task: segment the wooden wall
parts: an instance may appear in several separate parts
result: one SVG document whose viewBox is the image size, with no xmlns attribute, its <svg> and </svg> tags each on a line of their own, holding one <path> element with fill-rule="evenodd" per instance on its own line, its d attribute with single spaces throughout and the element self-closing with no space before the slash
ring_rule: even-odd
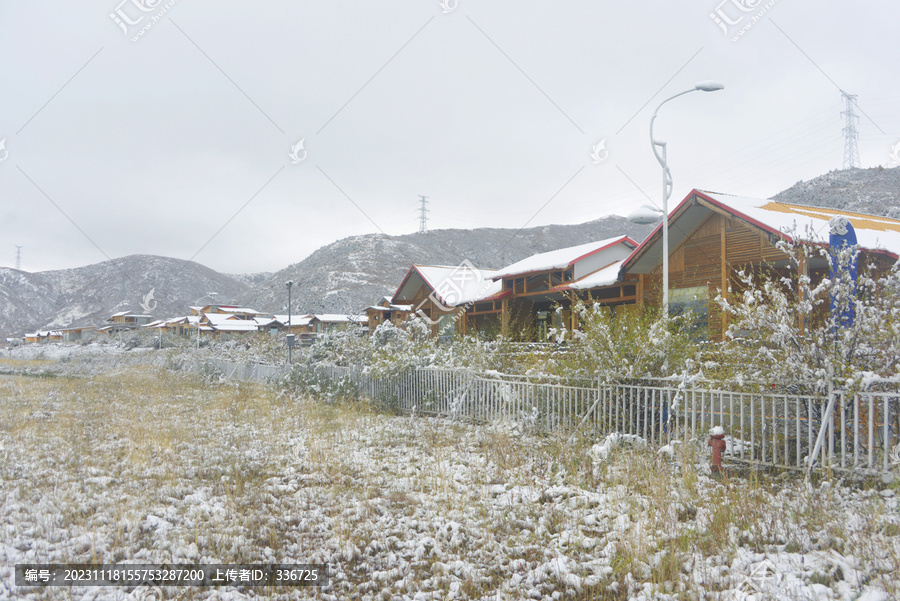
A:
<svg viewBox="0 0 900 601">
<path fill-rule="evenodd" d="M 721 340 L 727 327 L 727 318 L 714 300 L 721 290 L 727 294 L 728 285 L 733 273 L 743 267 L 784 260 L 787 256 L 774 246 L 775 241 L 766 234 L 736 218 L 714 212 L 696 227 L 670 255 L 670 288 L 686 288 L 707 286 L 709 298 L 709 340 Z M 643 302 L 658 302 L 662 283 L 660 264 L 650 275 L 641 277 Z"/>
</svg>

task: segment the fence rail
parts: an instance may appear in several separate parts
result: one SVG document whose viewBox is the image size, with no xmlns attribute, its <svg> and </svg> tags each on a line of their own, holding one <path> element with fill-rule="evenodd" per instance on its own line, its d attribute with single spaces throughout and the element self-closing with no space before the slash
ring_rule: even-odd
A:
<svg viewBox="0 0 900 601">
<path fill-rule="evenodd" d="M 705 441 L 712 426 L 723 426 L 727 436 L 727 460 L 795 469 L 811 469 L 811 456 L 816 466 L 842 471 L 875 474 L 892 472 L 900 461 L 900 381 L 879 381 L 860 393 L 834 389 L 823 395 L 714 389 L 703 382 L 637 381 L 613 383 L 568 381 L 555 378 L 535 378 L 443 368 L 416 368 L 385 378 L 360 368 L 319 365 L 295 367 L 292 373 L 285 365 L 239 364 L 219 360 L 196 363 L 189 368 L 243 380 L 272 381 L 291 375 L 303 375 L 321 389 L 348 385 L 356 394 L 391 406 L 406 414 L 416 413 L 485 422 L 516 421 L 540 431 L 603 436 L 611 432 L 638 435 L 654 445 L 693 440 Z"/>
</svg>

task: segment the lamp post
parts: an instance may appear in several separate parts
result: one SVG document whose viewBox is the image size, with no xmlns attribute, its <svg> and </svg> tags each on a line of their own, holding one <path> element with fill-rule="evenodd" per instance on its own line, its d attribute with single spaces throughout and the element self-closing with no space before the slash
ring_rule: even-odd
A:
<svg viewBox="0 0 900 601">
<path fill-rule="evenodd" d="M 663 199 L 661 215 L 662 221 L 663 239 L 662 243 L 663 247 L 663 296 L 662 300 L 665 315 L 668 315 L 669 284 L 668 200 L 671 195 L 673 182 L 670 170 L 667 164 L 666 142 L 657 141 L 653 135 L 653 126 L 659 110 L 667 102 L 682 95 L 697 91 L 711 92 L 724 89 L 724 85 L 716 81 L 708 80 L 697 84 L 692 88 L 674 95 L 662 101 L 657 107 L 650 121 L 650 138 L 653 151 L 657 160 L 663 168 Z M 628 219 L 635 223 L 646 224 L 653 223 L 656 219 L 656 209 L 645 206 L 630 214 Z"/>
<path fill-rule="evenodd" d="M 290 366 L 292 363 L 292 349 L 294 342 L 294 337 L 291 325 L 291 292 L 293 284 L 292 280 L 286 283 L 288 294 L 288 333 L 286 338 L 288 350 L 288 361 Z"/>
</svg>

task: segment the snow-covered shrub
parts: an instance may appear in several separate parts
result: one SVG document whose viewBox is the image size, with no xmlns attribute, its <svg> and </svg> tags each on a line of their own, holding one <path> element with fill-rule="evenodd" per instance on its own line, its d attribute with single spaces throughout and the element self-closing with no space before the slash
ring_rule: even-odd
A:
<svg viewBox="0 0 900 601">
<path fill-rule="evenodd" d="M 359 388 L 350 378 L 333 378 L 321 370 L 309 365 L 300 364 L 294 367 L 290 372 L 283 384 L 292 390 L 306 394 L 321 400 L 333 401 L 338 400 L 359 400 Z"/>
<path fill-rule="evenodd" d="M 579 317 L 579 329 L 565 335 L 572 340 L 571 360 L 562 367 L 564 374 L 577 377 L 630 378 L 659 377 L 682 372 L 693 367 L 697 349 L 690 337 L 690 314 L 674 317 L 665 317 L 660 310 L 647 307 L 641 316 L 632 311 L 623 311 L 615 316 L 609 307 L 598 304 L 587 305 L 580 303 L 575 307 Z M 552 335 L 558 334 L 554 328 Z"/>
<path fill-rule="evenodd" d="M 880 275 L 870 266 L 861 265 L 855 287 L 845 271 L 835 282 L 827 277 L 816 283 L 797 268 L 813 258 L 823 256 L 844 266 L 856 261 L 858 253 L 855 249 L 845 249 L 831 257 L 826 249 L 816 245 L 780 242 L 779 247 L 787 254 L 794 269 L 791 276 L 783 276 L 740 271 L 737 275 L 741 290 L 730 288 L 727 295 L 720 294 L 715 300 L 729 317 L 726 344 L 721 346 L 722 358 L 734 377 L 782 386 L 787 382 L 823 387 L 831 373 L 836 380 L 859 380 L 874 375 L 888 377 L 900 375 L 897 359 L 900 354 L 900 272 L 896 263 L 887 273 Z M 832 295 L 838 307 L 856 313 L 851 324 L 842 323 L 841 311 L 829 312 Z"/>
<path fill-rule="evenodd" d="M 410 367 L 433 364 L 437 350 L 437 343 L 431 338 L 426 324 L 418 320 L 413 320 L 404 328 L 400 328 L 389 322 L 379 325 L 370 336 L 361 336 L 351 331 L 342 331 L 322 334 L 308 349 L 303 350 L 301 360 L 308 365 L 332 365 L 345 367 L 352 366 L 366 368 L 378 375 L 385 375 L 398 373 Z"/>
</svg>

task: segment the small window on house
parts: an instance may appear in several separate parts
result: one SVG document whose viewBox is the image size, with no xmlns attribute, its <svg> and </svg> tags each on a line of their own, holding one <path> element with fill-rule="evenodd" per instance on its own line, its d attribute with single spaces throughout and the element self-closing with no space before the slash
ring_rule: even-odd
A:
<svg viewBox="0 0 900 601">
<path fill-rule="evenodd" d="M 605 299 L 616 298 L 620 297 L 620 289 L 617 285 L 612 287 L 602 288 L 593 291 L 592 296 L 596 299 Z"/>
<path fill-rule="evenodd" d="M 441 315 L 437 321 L 437 333 L 439 337 L 443 339 L 452 338 L 455 332 L 455 328 L 456 320 L 454 315 Z"/>
<path fill-rule="evenodd" d="M 669 290 L 669 313 L 670 317 L 686 316 L 690 321 L 689 328 L 691 336 L 695 341 L 708 340 L 709 322 L 709 291 L 707 286 L 685 288 L 677 288 Z"/>
</svg>

